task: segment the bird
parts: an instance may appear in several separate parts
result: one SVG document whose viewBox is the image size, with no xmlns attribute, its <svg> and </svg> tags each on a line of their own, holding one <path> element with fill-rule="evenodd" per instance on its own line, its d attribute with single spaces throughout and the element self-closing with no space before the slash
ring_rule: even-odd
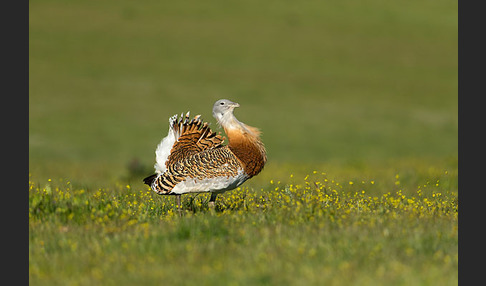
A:
<svg viewBox="0 0 486 286">
<path fill-rule="evenodd" d="M 181 213 L 181 195 L 189 193 L 211 193 L 208 205 L 210 209 L 214 209 L 217 195 L 236 188 L 249 179 L 259 174 L 263 169 L 267 160 L 266 149 L 260 137 L 261 132 L 258 128 L 250 126 L 238 120 L 232 112 L 240 105 L 227 99 L 220 99 L 215 102 L 212 109 L 212 114 L 219 126 L 223 128 L 228 140 L 220 134 L 216 134 L 209 126 L 208 122 L 204 122 L 199 114 L 190 120 L 190 112 L 178 116 L 177 114 L 169 118 L 169 128 L 168 135 L 158 144 L 155 152 L 156 156 L 155 173 L 143 179 L 144 183 L 148 185 L 154 192 L 160 195 L 175 195 L 177 208 Z"/>
</svg>

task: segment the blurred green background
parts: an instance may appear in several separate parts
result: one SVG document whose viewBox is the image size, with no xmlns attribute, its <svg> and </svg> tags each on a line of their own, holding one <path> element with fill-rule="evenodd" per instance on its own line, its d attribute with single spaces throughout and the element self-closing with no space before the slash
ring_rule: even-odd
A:
<svg viewBox="0 0 486 286">
<path fill-rule="evenodd" d="M 210 112 L 215 100 L 225 98 L 238 102 L 242 106 L 234 112 L 239 120 L 262 130 L 269 160 L 265 170 L 255 181 L 278 177 L 295 169 L 337 172 L 351 168 L 366 171 L 397 166 L 457 168 L 458 126 L 457 97 L 458 79 L 458 28 L 457 1 L 378 0 L 356 1 L 123 1 L 94 0 L 76 1 L 35 0 L 29 2 L 29 170 L 36 179 L 63 178 L 88 186 L 106 186 L 122 179 L 141 185 L 141 179 L 153 171 L 155 146 L 167 133 L 169 116 L 188 111 L 199 114 L 221 132 Z"/>
</svg>

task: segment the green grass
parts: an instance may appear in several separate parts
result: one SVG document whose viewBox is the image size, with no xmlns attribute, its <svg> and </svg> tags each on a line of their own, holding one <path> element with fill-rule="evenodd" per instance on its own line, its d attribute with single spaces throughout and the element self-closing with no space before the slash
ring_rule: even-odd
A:
<svg viewBox="0 0 486 286">
<path fill-rule="evenodd" d="M 151 285 L 159 283 L 193 285 L 266 285 L 453 285 L 457 284 L 458 246 L 457 218 L 458 214 L 457 174 L 444 171 L 417 186 L 398 174 L 383 182 L 384 177 L 371 180 L 337 181 L 324 173 L 314 172 L 304 178 L 289 177 L 288 183 L 271 181 L 266 189 L 256 190 L 244 187 L 226 193 L 218 198 L 215 212 L 208 211 L 208 195 L 185 195 L 183 200 L 184 214 L 178 217 L 173 197 L 157 196 L 147 189 L 135 190 L 129 185 L 90 191 L 76 188 L 71 182 L 53 181 L 40 185 L 31 180 L 29 192 L 30 282 L 34 285 L 129 285 L 134 284 Z M 382 194 L 384 183 L 391 183 L 394 187 Z"/>
<path fill-rule="evenodd" d="M 29 2 L 29 167 L 31 185 L 29 191 L 29 272 L 32 285 L 158 284 L 164 280 L 168 284 L 303 285 L 328 283 L 338 285 L 448 285 L 457 283 L 457 176 L 458 172 L 457 51 L 457 1 L 298 1 L 142 1 L 71 1 L 45 0 Z M 210 112 L 213 102 L 225 97 L 242 105 L 234 112 L 239 120 L 261 129 L 269 160 L 263 172 L 218 201 L 219 212 L 208 212 L 205 195 L 184 197 L 185 208 L 189 210 L 183 218 L 173 216 L 173 199 L 148 193 L 141 179 L 153 172 L 155 146 L 167 133 L 169 116 L 188 111 L 201 116 L 220 132 Z M 311 209 L 298 205 L 309 190 Z M 282 196 L 291 185 L 295 194 L 288 203 Z M 316 202 L 321 193 L 340 201 Z M 313 187 L 316 181 L 326 185 L 327 193 Z M 356 205 L 370 205 L 368 209 L 356 209 Z M 367 199 L 377 197 L 379 203 Z"/>
<path fill-rule="evenodd" d="M 235 114 L 242 122 L 261 128 L 271 164 L 291 163 L 310 164 L 334 163 L 339 164 L 381 164 L 392 159 L 421 158 L 425 161 L 457 159 L 457 3 L 453 1 L 403 1 L 391 3 L 376 0 L 363 2 L 323 3 L 317 1 L 295 4 L 215 1 L 211 4 L 188 0 L 180 4 L 151 1 L 138 5 L 128 1 L 118 1 L 114 7 L 110 1 L 35 1 L 30 4 L 29 150 L 31 171 L 44 178 L 62 177 L 97 186 L 118 181 L 131 160 L 136 158 L 145 166 L 153 166 L 155 146 L 167 132 L 169 115 L 189 111 L 200 114 L 217 128 L 211 113 L 212 104 L 219 98 L 228 98 L 241 104 Z"/>
</svg>

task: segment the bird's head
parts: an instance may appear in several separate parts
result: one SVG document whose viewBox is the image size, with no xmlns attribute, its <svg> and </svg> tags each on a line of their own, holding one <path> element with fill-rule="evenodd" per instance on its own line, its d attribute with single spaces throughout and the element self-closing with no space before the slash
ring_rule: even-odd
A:
<svg viewBox="0 0 486 286">
<path fill-rule="evenodd" d="M 260 132 L 257 128 L 249 126 L 237 120 L 233 113 L 234 109 L 240 106 L 239 104 L 226 99 L 219 99 L 213 106 L 213 115 L 217 120 L 218 124 L 223 127 L 228 137 L 230 144 L 235 142 L 240 141 L 248 142 L 248 140 L 252 141 L 253 143 L 257 142 L 261 143 L 259 138 Z"/>
<path fill-rule="evenodd" d="M 240 106 L 239 104 L 226 99 L 221 99 L 217 101 L 216 101 L 214 105 L 213 106 L 213 115 L 218 121 L 218 123 L 223 124 L 223 122 L 231 116 L 235 108 Z"/>
</svg>

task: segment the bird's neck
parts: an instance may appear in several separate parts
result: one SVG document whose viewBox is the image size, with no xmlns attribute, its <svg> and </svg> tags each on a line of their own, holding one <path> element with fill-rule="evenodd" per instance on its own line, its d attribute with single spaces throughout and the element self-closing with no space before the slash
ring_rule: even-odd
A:
<svg viewBox="0 0 486 286">
<path fill-rule="evenodd" d="M 260 132 L 257 128 L 249 126 L 239 121 L 231 114 L 231 117 L 226 120 L 222 125 L 228 138 L 229 143 L 228 146 L 230 149 L 243 164 L 246 172 L 250 177 L 257 175 L 262 170 L 267 159 L 265 148 L 259 136 Z"/>
</svg>

